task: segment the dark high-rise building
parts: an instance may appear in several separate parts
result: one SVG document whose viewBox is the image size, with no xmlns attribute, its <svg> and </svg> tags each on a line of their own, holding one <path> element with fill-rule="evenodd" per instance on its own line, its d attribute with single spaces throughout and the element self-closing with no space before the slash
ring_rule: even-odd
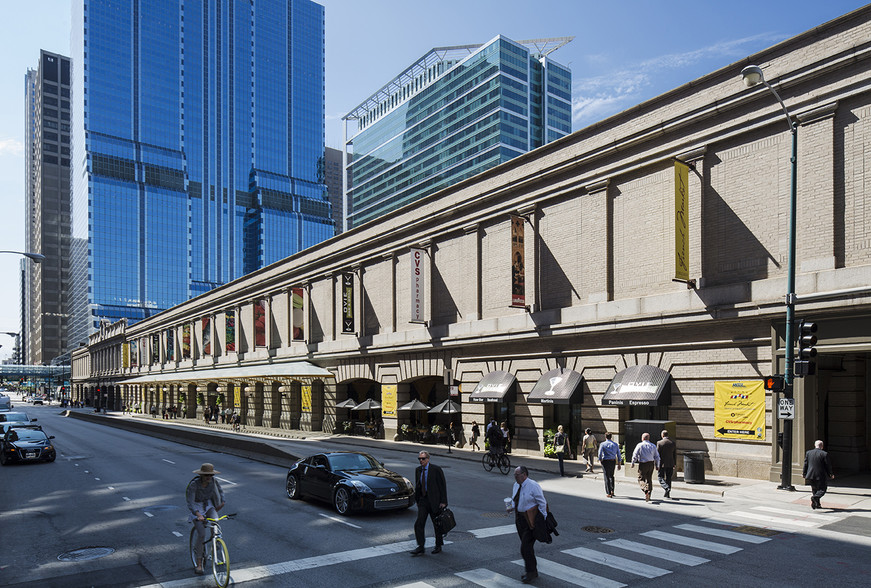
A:
<svg viewBox="0 0 871 588">
<path fill-rule="evenodd" d="M 25 142 L 27 146 L 26 171 L 25 250 L 46 256 L 42 264 L 25 260 L 24 268 L 21 343 L 19 352 L 21 363 L 48 364 L 66 351 L 67 343 L 70 233 L 71 62 L 69 58 L 42 50 L 37 68 L 28 70 L 25 76 Z"/>
<path fill-rule="evenodd" d="M 330 208 L 318 170 L 324 151 L 324 8 L 308 0 L 239 1 L 235 0 L 80 0 L 74 3 L 72 22 L 74 122 L 73 144 L 72 251 L 73 297 L 70 343 L 75 346 L 98 328 L 101 319 L 135 322 L 333 236 Z"/>
<path fill-rule="evenodd" d="M 342 233 L 343 193 L 342 150 L 327 147 L 325 148 L 323 181 L 327 188 L 328 195 L 332 210 L 332 217 L 335 224 L 337 234 Z"/>
</svg>

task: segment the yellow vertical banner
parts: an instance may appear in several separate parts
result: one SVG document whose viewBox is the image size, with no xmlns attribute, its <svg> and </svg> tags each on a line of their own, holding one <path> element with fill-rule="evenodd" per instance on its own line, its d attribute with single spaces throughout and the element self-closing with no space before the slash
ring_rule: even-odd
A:
<svg viewBox="0 0 871 588">
<path fill-rule="evenodd" d="M 741 439 L 764 440 L 766 427 L 765 420 L 765 391 L 761 380 L 749 381 L 727 381 L 715 382 L 715 437 L 727 439 Z"/>
<path fill-rule="evenodd" d="M 122 343 L 122 368 L 126 368 L 130 367 L 129 354 L 130 356 L 130 347 L 128 343 Z"/>
<path fill-rule="evenodd" d="M 301 385 L 301 411 L 305 413 L 312 413 L 312 385 Z"/>
<path fill-rule="evenodd" d="M 381 388 L 382 417 L 396 417 L 397 413 L 397 392 L 398 386 L 394 384 L 392 385 L 383 384 Z"/>
<path fill-rule="evenodd" d="M 232 391 L 234 406 L 235 409 L 241 409 L 241 390 L 239 386 L 231 384 L 229 386 Z"/>
<path fill-rule="evenodd" d="M 676 160 L 674 165 L 675 177 L 675 280 L 689 281 L 689 252 L 688 201 L 688 166 Z"/>
</svg>

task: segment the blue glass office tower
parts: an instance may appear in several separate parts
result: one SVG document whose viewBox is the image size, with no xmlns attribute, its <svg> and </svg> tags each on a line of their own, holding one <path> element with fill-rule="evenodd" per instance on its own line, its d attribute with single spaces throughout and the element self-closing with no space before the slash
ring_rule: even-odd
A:
<svg viewBox="0 0 871 588">
<path fill-rule="evenodd" d="M 100 319 L 138 321 L 334 235 L 325 186 L 318 180 L 318 164 L 324 153 L 324 8 L 308 0 L 81 0 L 74 2 L 72 43 L 73 57 L 72 285 L 70 342 L 74 347 L 98 327 Z"/>
<path fill-rule="evenodd" d="M 569 69 L 551 60 L 548 55 L 570 41 L 572 37 L 516 42 L 500 36 L 485 44 L 434 48 L 345 116 L 345 158 L 344 231 L 484 171 L 571 132 L 571 74 Z"/>
</svg>

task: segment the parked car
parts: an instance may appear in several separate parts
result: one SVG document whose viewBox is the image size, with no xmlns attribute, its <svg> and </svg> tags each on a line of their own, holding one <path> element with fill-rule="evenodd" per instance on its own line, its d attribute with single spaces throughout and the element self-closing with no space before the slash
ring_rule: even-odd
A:
<svg viewBox="0 0 871 588">
<path fill-rule="evenodd" d="M 44 403 L 44 398 L 41 396 L 34 396 L 32 400 L 32 404 L 35 405 L 43 405 Z"/>
<path fill-rule="evenodd" d="M 310 497 L 331 503 L 339 514 L 346 515 L 353 511 L 373 511 L 409 508 L 414 503 L 414 486 L 410 480 L 384 467 L 383 463 L 363 452 L 332 452 L 313 455 L 297 462 L 289 468 L 286 480 L 286 491 L 288 498 L 295 499 Z"/>
<path fill-rule="evenodd" d="M 20 412 L 0 412 L 0 427 L 2 427 L 2 431 L 0 431 L 0 435 L 4 434 L 9 427 L 13 425 L 22 425 L 31 424 L 37 422 L 37 419 L 30 419 L 26 413 Z"/>
<path fill-rule="evenodd" d="M 6 465 L 12 462 L 20 462 L 43 461 L 53 462 L 56 458 L 56 451 L 51 441 L 55 437 L 46 435 L 39 426 L 21 425 L 14 425 L 7 429 L 0 442 L 0 465 Z"/>
</svg>

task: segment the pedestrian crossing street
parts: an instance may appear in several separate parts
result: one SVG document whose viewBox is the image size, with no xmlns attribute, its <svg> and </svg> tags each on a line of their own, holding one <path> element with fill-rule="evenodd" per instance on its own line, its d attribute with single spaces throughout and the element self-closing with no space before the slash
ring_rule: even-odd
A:
<svg viewBox="0 0 871 588">
<path fill-rule="evenodd" d="M 729 512 L 705 519 L 696 524 L 685 523 L 675 525 L 669 529 L 641 532 L 637 538 L 605 540 L 591 548 L 587 547 L 575 547 L 548 554 L 547 558 L 537 554 L 539 578 L 546 582 L 548 578 L 573 586 L 592 588 L 618 588 L 629 585 L 633 578 L 657 578 L 680 570 L 682 566 L 698 566 L 709 562 L 708 554 L 728 556 L 770 541 L 772 536 L 782 532 L 794 532 L 827 525 L 842 519 L 840 515 L 814 513 L 763 506 L 757 506 L 742 510 Z M 494 588 L 523 586 L 519 578 L 523 571 L 523 560 L 519 559 L 511 562 L 517 566 L 513 573 L 501 565 L 495 569 L 482 567 L 455 573 L 457 577 L 476 585 Z M 478 538 L 515 533 L 514 524 L 470 531 Z M 434 588 L 432 584 L 419 581 L 396 588 Z"/>
</svg>

